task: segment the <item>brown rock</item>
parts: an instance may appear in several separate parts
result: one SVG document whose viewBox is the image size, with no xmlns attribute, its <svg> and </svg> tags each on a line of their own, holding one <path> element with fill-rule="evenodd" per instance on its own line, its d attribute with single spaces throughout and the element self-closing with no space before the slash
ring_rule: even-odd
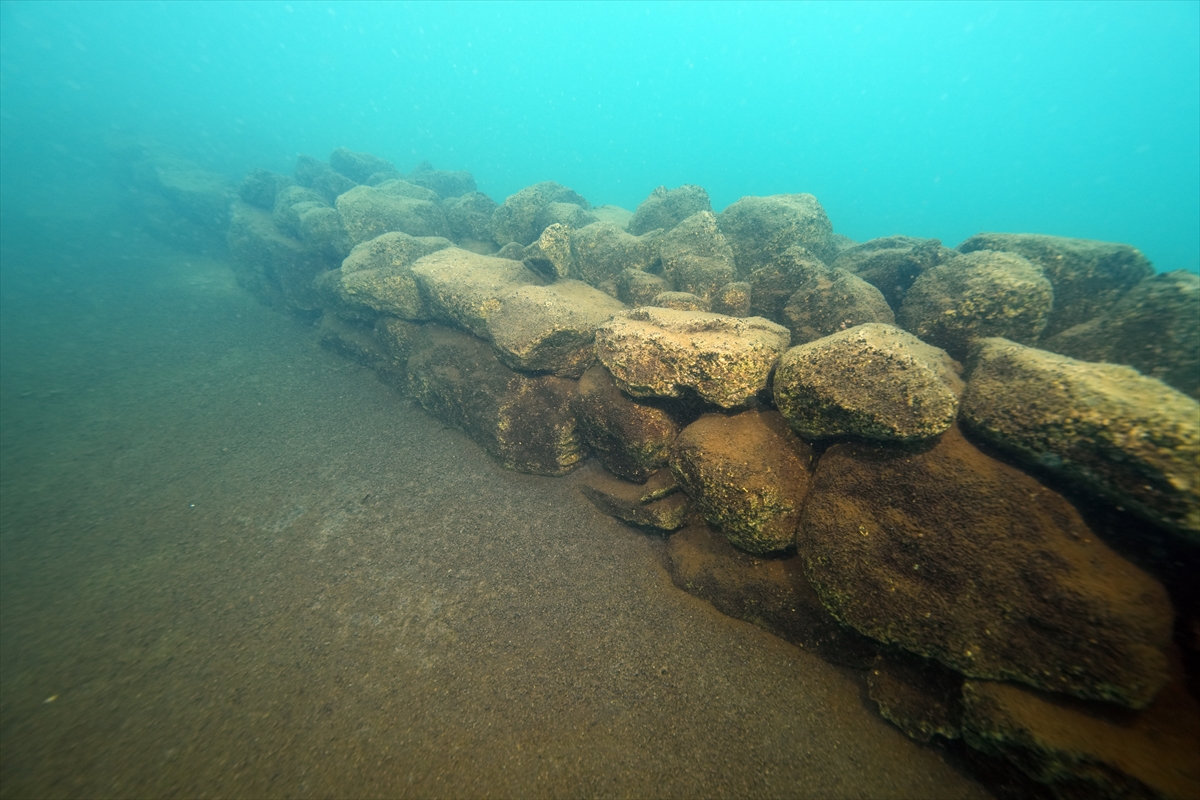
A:
<svg viewBox="0 0 1200 800">
<path fill-rule="evenodd" d="M 1168 679 L 1164 651 L 1171 637 L 1172 610 L 1163 587 L 1099 541 L 1068 502 L 1030 477 L 979 452 L 952 428 L 934 445 L 917 452 L 860 443 L 835 445 L 822 455 L 797 533 L 797 546 L 813 586 L 833 615 L 866 635 L 939 662 L 969 677 L 1017 680 L 1039 688 L 1136 707 L 1146 707 Z"/>
<path fill-rule="evenodd" d="M 923 239 L 901 236 L 876 238 L 860 244 L 852 244 L 839 252 L 833 266 L 852 272 L 878 288 L 893 311 L 900 308 L 908 290 L 917 278 L 926 271 L 958 255 L 958 251 L 943 247 L 938 239 Z"/>
<path fill-rule="evenodd" d="M 681 427 L 667 412 L 659 408 L 634 401 L 618 389 L 610 373 L 602 366 L 597 365 L 587 370 L 581 378 L 571 404 L 583 438 L 610 471 L 628 480 L 641 482 L 667 464 L 669 450 Z"/>
<path fill-rule="evenodd" d="M 877 705 L 881 715 L 917 741 L 928 742 L 936 735 L 949 739 L 958 739 L 961 735 L 962 701 L 961 697 L 963 678 L 936 661 L 922 658 L 902 651 L 886 651 L 878 656 L 867 674 L 869 696 Z"/>
<path fill-rule="evenodd" d="M 687 496 L 679 491 L 669 470 L 663 469 L 653 474 L 644 485 L 635 484 L 616 478 L 600 469 L 593 469 L 580 485 L 581 492 L 599 509 L 604 513 L 636 527 L 666 533 L 677 530 L 685 525 L 689 509 Z"/>
<path fill-rule="evenodd" d="M 447 248 L 419 259 L 412 267 L 411 271 L 428 303 L 433 318 L 443 323 L 461 327 L 484 339 L 489 339 L 488 318 L 501 307 L 501 297 L 522 285 L 540 284 L 541 280 L 520 262 L 497 256 L 485 256 L 457 248 Z"/>
</svg>

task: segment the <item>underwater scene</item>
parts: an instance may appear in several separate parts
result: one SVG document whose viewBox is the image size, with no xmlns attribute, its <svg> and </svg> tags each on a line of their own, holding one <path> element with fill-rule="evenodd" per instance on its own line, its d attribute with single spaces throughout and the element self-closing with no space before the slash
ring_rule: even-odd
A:
<svg viewBox="0 0 1200 800">
<path fill-rule="evenodd" d="M 101 797 L 392 798 L 656 797 L 1162 799 L 1200 797 L 1200 2 L 588 3 L 28 2 L 0 1 L 0 799 Z"/>
</svg>

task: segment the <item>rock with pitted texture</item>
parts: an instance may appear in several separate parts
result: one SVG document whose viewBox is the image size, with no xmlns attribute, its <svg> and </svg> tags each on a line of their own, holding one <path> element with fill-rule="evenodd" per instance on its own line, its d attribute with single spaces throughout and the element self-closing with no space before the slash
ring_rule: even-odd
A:
<svg viewBox="0 0 1200 800">
<path fill-rule="evenodd" d="M 642 271 L 652 266 L 658 257 L 658 244 L 659 234 L 653 233 L 642 236 L 633 236 L 611 222 L 596 222 L 571 232 L 571 242 L 573 269 L 570 276 L 606 291 L 617 286 L 618 278 L 627 270 Z"/>
<path fill-rule="evenodd" d="M 725 534 L 736 547 L 751 553 L 762 554 L 782 551 L 792 547 L 803 501 L 808 490 L 813 457 L 811 448 L 792 433 L 778 411 L 749 410 L 732 416 L 714 414 L 704 415 L 684 429 L 671 447 L 670 466 L 678 482 L 708 523 Z"/>
<path fill-rule="evenodd" d="M 1034 468 L 1048 470 L 1195 543 L 1200 543 L 1200 403 L 1160 382 L 1125 366 L 1085 362 L 996 338 L 978 340 L 969 359 L 969 380 L 962 399 L 962 422 L 970 432 L 1006 450 Z"/>
<path fill-rule="evenodd" d="M 923 340 L 945 350 L 956 359 L 964 359 L 972 340 L 998 336 L 1029 345 L 1036 343 L 1049 318 L 1054 300 L 1053 289 L 1040 268 L 1019 255 L 982 250 L 952 258 L 943 264 L 925 271 L 911 286 L 897 316 L 898 324 Z"/>
<path fill-rule="evenodd" d="M 451 232 L 451 238 L 458 242 L 467 241 L 491 243 L 490 222 L 491 216 L 497 205 L 490 197 L 480 192 L 472 192 L 443 201 L 443 206 Z"/>
<path fill-rule="evenodd" d="M 708 402 L 727 409 L 745 405 L 764 389 L 773 366 L 787 346 L 789 334 L 785 328 L 762 318 L 737 318 L 711 313 L 643 307 L 619 314 L 597 330 L 597 356 L 613 375 L 619 387 L 636 397 L 684 397 L 690 392 Z"/>
<path fill-rule="evenodd" d="M 677 291 L 692 293 L 707 301 L 722 287 L 735 279 L 733 252 L 718 228 L 716 218 L 711 211 L 701 211 L 682 221 L 662 236 L 659 245 L 659 255 L 662 265 L 663 277 L 671 283 Z"/>
<path fill-rule="evenodd" d="M 829 263 L 835 254 L 832 238 L 832 226 L 824 210 L 812 194 L 788 194 L 763 197 L 745 197 L 727 207 L 719 216 L 719 228 L 732 246 L 738 277 L 748 276 L 754 271 L 770 264 L 792 246 L 801 245 L 820 260 Z"/>
<path fill-rule="evenodd" d="M 372 320 L 382 314 L 413 320 L 429 319 L 429 313 L 411 269 L 420 258 L 453 245 L 447 240 L 439 237 L 415 237 L 399 232 L 390 232 L 356 246 L 338 269 L 319 275 L 316 285 L 332 311 L 342 318 Z"/>
<path fill-rule="evenodd" d="M 337 197 L 336 205 L 352 244 L 358 244 L 390 231 L 399 231 L 415 236 L 437 236 L 449 238 L 451 231 L 444 211 L 436 195 L 431 191 L 400 180 L 391 180 L 376 186 L 358 186 Z"/>
<path fill-rule="evenodd" d="M 1042 335 L 1050 336 L 1102 314 L 1141 280 L 1154 274 L 1154 268 L 1141 252 L 1130 245 L 1038 234 L 981 233 L 971 237 L 960 244 L 957 249 L 964 254 L 984 249 L 1018 254 L 1042 269 L 1053 288 L 1054 307 Z"/>
<path fill-rule="evenodd" d="M 892 325 L 866 324 L 788 350 L 781 359 L 774 378 L 774 402 L 800 436 L 814 440 L 847 437 L 908 442 L 930 438 L 945 431 L 955 420 L 962 385 L 947 354 Z"/>
<path fill-rule="evenodd" d="M 816 261 L 812 269 L 797 273 L 796 290 L 788 299 L 780 320 L 792 333 L 792 342 L 797 345 L 813 341 L 856 326 L 869 323 L 894 324 L 894 316 L 878 289 L 847 270 L 827 267 Z"/>
<path fill-rule="evenodd" d="M 552 217 L 556 215 L 543 215 L 543 211 L 552 203 L 564 203 L 574 205 L 585 211 L 590 210 L 590 204 L 576 192 L 553 181 L 546 181 L 525 188 L 507 198 L 493 213 L 490 224 L 491 238 L 500 246 L 514 241 L 526 247 L 537 239 L 546 224 L 561 220 Z M 546 223 L 538 227 L 540 214 Z"/>
<path fill-rule="evenodd" d="M 851 244 L 839 251 L 832 266 L 850 271 L 879 289 L 885 300 L 894 311 L 900 308 L 908 290 L 920 275 L 958 255 L 958 251 L 947 248 L 937 239 L 924 239 L 902 236 L 894 236 L 874 239 L 858 244 Z"/>
</svg>

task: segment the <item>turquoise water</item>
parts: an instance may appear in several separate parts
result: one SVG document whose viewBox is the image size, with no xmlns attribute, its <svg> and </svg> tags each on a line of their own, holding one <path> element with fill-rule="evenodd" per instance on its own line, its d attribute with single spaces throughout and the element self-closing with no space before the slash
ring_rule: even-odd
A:
<svg viewBox="0 0 1200 800">
<path fill-rule="evenodd" d="M 978 231 L 1034 232 L 1128 242 L 1142 249 L 1161 271 L 1200 268 L 1200 5 L 1194 2 L 757 4 L 575 3 L 534 4 L 158 3 L 4 3 L 3 12 L 2 114 L 5 199 L 45 189 L 48 182 L 85 179 L 101 156 L 102 136 L 114 129 L 155 136 L 209 167 L 238 178 L 253 166 L 288 173 L 298 151 L 323 158 L 338 145 L 378 153 L 406 171 L 424 158 L 445 169 L 468 169 L 496 201 L 536 181 L 556 179 L 592 201 L 634 208 L 656 185 L 702 184 L 718 210 L 742 196 L 804 191 L 819 197 L 838 231 L 858 240 L 893 234 L 940 238 L 950 247 Z"/>
</svg>

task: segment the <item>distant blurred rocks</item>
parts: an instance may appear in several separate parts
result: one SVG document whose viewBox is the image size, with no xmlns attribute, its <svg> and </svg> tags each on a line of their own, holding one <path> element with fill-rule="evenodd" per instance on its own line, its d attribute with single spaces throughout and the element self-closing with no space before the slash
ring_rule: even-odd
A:
<svg viewBox="0 0 1200 800">
<path fill-rule="evenodd" d="M 824 210 L 816 198 L 809 194 L 790 194 L 765 197 L 745 197 L 730 205 L 719 215 L 719 229 L 728 240 L 732 248 L 738 276 L 744 277 L 769 264 L 790 247 L 798 245 L 804 247 L 817 258 L 830 264 L 836 252 L 832 240 L 832 226 Z"/>
<path fill-rule="evenodd" d="M 590 204 L 576 192 L 553 181 L 546 181 L 526 188 L 509 197 L 493 212 L 490 227 L 492 239 L 500 246 L 512 241 L 527 246 L 536 240 L 546 225 L 556 222 L 570 223 L 571 211 L 559 208 L 547 210 L 551 204 L 575 205 L 581 212 L 590 209 Z"/>
<path fill-rule="evenodd" d="M 850 271 L 879 289 L 887 303 L 895 311 L 900 308 L 909 289 L 920 275 L 958 255 L 958 251 L 943 247 L 940 241 L 935 239 L 921 239 L 901 236 L 874 239 L 860 244 L 853 244 L 839 250 L 833 266 Z"/>
<path fill-rule="evenodd" d="M 401 180 L 391 180 L 376 186 L 358 186 L 339 196 L 336 204 L 352 244 L 358 244 L 390 231 L 397 231 L 416 236 L 439 236 L 449 238 L 451 231 L 446 215 L 436 195 L 432 191 Z"/>
<path fill-rule="evenodd" d="M 436 169 L 427 161 L 421 161 L 406 178 L 409 182 L 432 190 L 443 200 L 459 197 L 477 192 L 476 181 L 470 173 L 465 171 L 449 171 Z"/>
<path fill-rule="evenodd" d="M 634 235 L 641 235 L 656 229 L 668 231 L 684 220 L 699 212 L 713 212 L 708 194 L 702 187 L 687 184 L 673 190 L 668 190 L 663 186 L 657 187 L 646 200 L 640 204 L 628 225 L 629 232 Z"/>
<path fill-rule="evenodd" d="M 337 148 L 330 155 L 329 164 L 330 168 L 358 184 L 369 184 L 373 176 L 380 173 L 389 174 L 394 173 L 396 178 L 400 177 L 400 173 L 390 162 L 369 153 L 352 151 L 345 148 Z"/>
</svg>

